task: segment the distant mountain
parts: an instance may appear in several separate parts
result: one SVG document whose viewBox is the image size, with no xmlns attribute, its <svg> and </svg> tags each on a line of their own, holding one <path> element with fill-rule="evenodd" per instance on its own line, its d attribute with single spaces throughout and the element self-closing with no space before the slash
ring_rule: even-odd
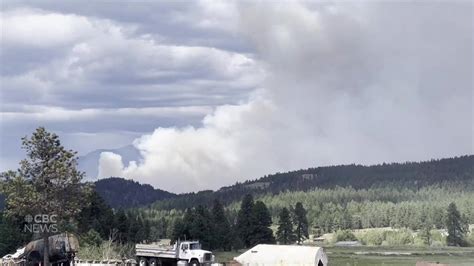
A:
<svg viewBox="0 0 474 266">
<path fill-rule="evenodd" d="M 132 180 L 128 180 L 116 177 L 111 177 L 109 178 L 101 179 L 94 182 L 95 189 L 106 202 L 107 204 L 113 208 L 121 208 L 140 207 L 145 206 L 160 200 L 173 198 L 178 195 L 162 190 L 153 188 L 151 185 L 145 184 L 141 184 Z M 0 194 L 0 212 L 5 208 L 5 199 L 4 195 Z"/>
<path fill-rule="evenodd" d="M 356 165 L 344 165 L 312 168 L 269 175 L 258 179 L 221 188 L 217 191 L 210 190 L 193 193 L 182 194 L 170 199 L 166 199 L 155 203 L 155 207 L 162 209 L 183 209 L 199 205 L 209 205 L 216 198 L 225 204 L 240 200 L 245 194 L 250 193 L 255 195 L 268 194 L 277 194 L 284 191 L 306 191 L 318 188 L 351 187 L 358 189 L 364 189 L 378 187 L 384 187 L 417 189 L 431 185 L 460 184 L 467 189 L 474 190 L 474 155 L 421 162 L 414 162 L 383 164 L 370 166 Z"/>
<path fill-rule="evenodd" d="M 123 161 L 126 166 L 130 161 L 138 161 L 142 158 L 139 152 L 133 145 L 129 145 L 116 149 L 101 149 L 95 150 L 83 156 L 79 156 L 78 161 L 78 169 L 86 173 L 85 181 L 93 181 L 97 180 L 99 163 L 100 154 L 103 152 L 112 152 L 121 155 Z"/>
<path fill-rule="evenodd" d="M 177 195 L 163 190 L 153 188 L 151 185 L 145 184 L 141 184 L 132 180 L 128 180 L 116 177 L 109 178 L 101 179 L 95 182 L 95 189 L 104 200 L 113 208 L 123 208 L 138 207 L 147 205 L 160 200 L 172 198 Z"/>
</svg>

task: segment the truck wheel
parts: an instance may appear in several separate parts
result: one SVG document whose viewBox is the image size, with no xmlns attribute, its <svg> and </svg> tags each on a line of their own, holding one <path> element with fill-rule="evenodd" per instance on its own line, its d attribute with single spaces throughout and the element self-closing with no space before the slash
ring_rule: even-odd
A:
<svg viewBox="0 0 474 266">
<path fill-rule="evenodd" d="M 200 266 L 200 264 L 198 260 L 194 259 L 192 261 L 191 259 L 190 265 L 193 266 Z"/>
<path fill-rule="evenodd" d="M 42 261 L 41 255 L 37 252 L 33 252 L 29 254 L 28 253 L 27 260 L 27 265 L 38 266 Z"/>
<path fill-rule="evenodd" d="M 161 260 L 160 259 L 152 258 L 151 260 L 150 258 L 149 265 L 152 266 L 161 266 L 162 264 Z"/>
<path fill-rule="evenodd" d="M 147 262 L 146 258 L 141 257 L 141 258 L 138 259 L 139 263 L 139 266 L 147 266 Z"/>
</svg>

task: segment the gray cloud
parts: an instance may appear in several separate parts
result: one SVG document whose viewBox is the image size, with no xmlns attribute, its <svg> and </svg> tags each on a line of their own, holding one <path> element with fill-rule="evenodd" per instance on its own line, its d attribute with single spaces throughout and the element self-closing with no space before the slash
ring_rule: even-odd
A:
<svg viewBox="0 0 474 266">
<path fill-rule="evenodd" d="M 211 1 L 205 0 L 189 2 L 177 1 L 173 2 L 165 1 L 124 2 L 120 4 L 104 1 L 86 5 L 80 0 L 59 2 L 52 0 L 29 1 L 17 0 L 15 1 L 5 1 L 5 8 L 15 8 L 27 6 L 53 11 L 58 13 L 73 14 L 95 18 L 104 18 L 129 25 L 133 25 L 138 33 L 150 35 L 164 43 L 171 44 L 179 43 L 186 46 L 200 46 L 213 47 L 225 50 L 248 53 L 252 53 L 253 49 L 246 40 L 237 34 L 238 28 L 238 11 L 232 1 Z"/>
<path fill-rule="evenodd" d="M 173 104 L 173 98 L 185 99 L 186 94 L 200 95 L 204 100 L 202 104 L 209 105 L 213 99 L 217 105 L 223 103 L 218 99 L 231 100 L 242 99 L 242 91 L 247 92 L 254 87 L 261 74 L 255 61 L 250 56 L 208 47 L 163 44 L 148 36 L 136 34 L 133 28 L 120 25 L 108 20 L 91 18 L 74 15 L 66 15 L 28 9 L 17 9 L 3 13 L 4 36 L 3 41 L 9 61 L 23 63 L 27 68 L 12 69 L 16 65 L 11 65 L 1 79 L 4 87 L 3 100 L 9 102 L 16 100 L 38 104 L 54 104 L 62 106 L 79 107 L 89 104 L 107 106 L 125 105 L 132 106 L 142 104 L 146 98 L 156 96 L 166 100 L 168 105 Z M 29 56 L 17 51 L 17 47 L 28 49 L 34 54 L 41 54 L 43 50 L 57 50 L 56 57 L 34 57 L 28 63 Z M 188 97 L 195 101 L 198 97 Z M 13 55 L 19 55 L 19 61 Z M 31 92 L 26 95 L 24 91 Z"/>
<path fill-rule="evenodd" d="M 143 134 L 152 130 L 157 126 L 175 126 L 196 125 L 214 106 L 242 101 L 261 82 L 263 70 L 252 54 L 235 51 L 191 40 L 200 33 L 188 34 L 198 24 L 185 20 L 188 12 L 194 11 L 187 5 L 169 5 L 145 6 L 137 5 L 125 15 L 122 7 L 103 3 L 93 8 L 78 2 L 56 3 L 49 1 L 30 2 L 13 1 L 6 2 L 2 11 L 2 51 L 0 58 L 2 62 L 1 77 L 1 107 L 2 163 L 3 169 L 12 167 L 10 162 L 19 160 L 23 154 L 19 150 L 19 138 L 41 125 L 67 136 L 71 145 L 82 153 L 86 153 L 81 137 L 74 137 L 78 131 L 96 135 L 98 139 L 105 134 L 111 139 L 124 139 L 119 136 L 125 131 Z M 203 18 L 203 24 L 194 31 L 215 31 L 213 39 L 222 39 L 223 23 L 205 23 Z M 206 5 L 198 4 L 196 11 L 205 12 Z M 162 11 L 174 17 L 155 16 Z M 166 23 L 173 23 L 177 28 L 170 30 L 171 25 Z M 116 145 L 126 145 L 121 141 L 117 141 Z M 178 29 L 186 29 L 181 34 Z M 96 148 L 112 148 L 100 146 Z"/>
</svg>

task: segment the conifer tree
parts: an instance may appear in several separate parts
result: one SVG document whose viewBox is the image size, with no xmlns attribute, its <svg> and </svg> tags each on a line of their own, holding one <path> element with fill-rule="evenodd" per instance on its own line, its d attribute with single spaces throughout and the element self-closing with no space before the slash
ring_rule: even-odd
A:
<svg viewBox="0 0 474 266">
<path fill-rule="evenodd" d="M 447 215 L 446 226 L 448 231 L 448 235 L 446 241 L 449 246 L 463 246 L 465 243 L 466 226 L 463 223 L 462 218 L 455 204 L 456 203 L 450 203 L 447 210 Z"/>
<path fill-rule="evenodd" d="M 122 208 L 117 211 L 116 217 L 116 221 L 115 222 L 119 240 L 120 243 L 124 243 L 128 241 L 129 239 L 129 234 L 128 236 L 129 229 L 129 225 L 130 227 L 129 221 L 125 212 Z"/>
<path fill-rule="evenodd" d="M 86 233 L 92 229 L 100 234 L 102 239 L 106 239 L 110 236 L 112 228 L 114 224 L 114 216 L 113 211 L 105 202 L 96 191 L 92 191 L 87 200 L 90 203 L 85 207 L 83 208 L 78 216 L 78 227 L 79 233 Z"/>
<path fill-rule="evenodd" d="M 248 194 L 242 199 L 241 207 L 238 213 L 236 226 L 237 228 L 238 235 L 244 244 L 245 247 L 250 247 L 252 243 L 251 244 L 251 239 L 254 228 L 253 216 L 254 208 L 254 201 L 252 195 Z"/>
<path fill-rule="evenodd" d="M 212 225 L 211 216 L 209 211 L 205 206 L 199 205 L 194 211 L 194 218 L 191 222 L 190 237 L 195 240 L 199 240 L 204 248 L 214 249 L 212 241 L 213 237 L 214 239 L 214 234 Z"/>
<path fill-rule="evenodd" d="M 196 218 L 196 214 L 194 209 L 190 208 L 188 209 L 187 209 L 185 213 L 182 221 L 183 223 L 183 229 L 180 236 L 181 240 L 187 240 L 192 238 L 192 232 L 193 222 Z"/>
<path fill-rule="evenodd" d="M 31 137 L 22 137 L 22 147 L 26 153 L 26 158 L 21 161 L 19 171 L 10 171 L 1 174 L 2 186 L 0 192 L 6 196 L 6 216 L 16 216 L 24 217 L 28 215 L 47 215 L 51 217 L 55 216 L 58 228 L 71 228 L 70 221 L 76 219 L 78 214 L 85 204 L 84 199 L 90 191 L 87 186 L 80 184 L 85 174 L 77 169 L 77 159 L 76 152 L 64 148 L 56 134 L 48 132 L 44 127 L 38 127 Z M 48 239 L 51 232 L 46 230 L 41 232 L 43 241 L 43 254 L 49 254 L 49 243 Z M 49 256 L 43 256 L 43 265 L 49 265 Z"/>
<path fill-rule="evenodd" d="M 168 224 L 167 220 L 163 217 L 162 216 L 158 223 L 157 228 L 159 234 L 158 235 L 159 238 L 162 239 L 167 237 L 168 225 Z M 175 238 L 174 240 L 176 240 Z"/>
<path fill-rule="evenodd" d="M 22 221 L 18 221 L 10 217 L 6 217 L 3 212 L 0 212 L 0 258 L 14 250 L 19 246 L 25 242 L 28 242 L 31 237 L 29 233 L 23 231 L 20 225 Z"/>
<path fill-rule="evenodd" d="M 151 241 L 151 227 L 150 220 L 148 219 L 144 219 L 143 224 L 143 232 L 144 236 L 143 241 L 145 241 L 147 243 Z"/>
<path fill-rule="evenodd" d="M 231 228 L 227 218 L 225 214 L 224 208 L 220 201 L 216 199 L 213 204 L 212 211 L 213 238 L 213 247 L 225 250 L 230 250 L 231 246 L 232 238 L 231 240 L 232 235 Z"/>
<path fill-rule="evenodd" d="M 293 225 L 291 220 L 290 213 L 287 208 L 283 208 L 280 212 L 279 217 L 278 227 L 277 234 L 277 240 L 278 240 L 280 244 L 288 244 L 293 243 L 296 239 L 296 237 L 293 230 Z"/>
<path fill-rule="evenodd" d="M 185 237 L 184 238 L 185 225 L 183 219 L 179 218 L 178 218 L 174 220 L 172 235 L 172 240 L 173 242 L 178 240 L 179 239 L 184 239 Z"/>
<path fill-rule="evenodd" d="M 430 227 L 425 225 L 425 226 L 422 227 L 419 232 L 419 236 L 423 243 L 425 245 L 429 246 L 431 243 L 431 229 Z"/>
<path fill-rule="evenodd" d="M 257 201 L 253 207 L 252 220 L 252 225 L 253 231 L 250 237 L 250 245 L 253 246 L 257 244 L 270 244 L 275 243 L 275 239 L 273 235 L 273 232 L 270 227 L 272 223 L 271 215 L 266 206 L 262 201 Z"/>
<path fill-rule="evenodd" d="M 136 243 L 141 243 L 145 240 L 147 236 L 145 235 L 146 231 L 146 228 L 144 219 L 139 215 L 137 215 L 135 221 L 136 219 L 136 224 L 137 228 L 134 241 Z"/>
<path fill-rule="evenodd" d="M 301 202 L 297 202 L 295 206 L 294 213 L 294 219 L 295 229 L 296 239 L 299 244 L 301 244 L 303 240 L 308 238 L 309 236 L 309 227 L 307 217 L 307 213 L 303 206 Z"/>
</svg>

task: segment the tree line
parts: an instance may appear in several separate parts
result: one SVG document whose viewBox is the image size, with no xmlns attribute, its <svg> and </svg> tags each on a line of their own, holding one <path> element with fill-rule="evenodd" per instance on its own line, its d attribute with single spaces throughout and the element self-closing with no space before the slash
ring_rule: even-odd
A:
<svg viewBox="0 0 474 266">
<path fill-rule="evenodd" d="M 261 201 L 255 201 L 251 194 L 246 194 L 241 202 L 240 208 L 235 219 L 230 218 L 226 213 L 224 207 L 219 200 L 215 200 L 210 211 L 203 205 L 187 210 L 182 218 L 176 218 L 173 229 L 172 239 L 191 239 L 200 240 L 204 247 L 213 250 L 227 250 L 244 248 L 248 248 L 258 244 L 274 244 L 278 242 L 284 244 L 294 243 L 296 241 L 300 244 L 308 235 L 308 224 L 306 216 L 306 211 L 301 203 L 296 204 L 294 215 L 290 215 L 288 211 L 288 220 L 283 221 L 278 227 L 276 238 L 272 228 L 273 221 L 267 206 Z M 278 232 L 290 228 L 292 238 L 287 238 Z M 295 222 L 295 229 L 292 227 Z"/>
<path fill-rule="evenodd" d="M 422 162 L 415 162 L 382 164 L 370 166 L 356 165 L 343 165 L 312 168 L 269 175 L 253 180 L 238 182 L 232 186 L 224 187 L 216 191 L 209 190 L 183 194 L 167 199 L 163 199 L 153 204 L 156 209 L 178 209 L 182 210 L 199 205 L 211 205 L 214 199 L 219 199 L 225 206 L 241 200 L 248 192 L 257 197 L 269 194 L 274 195 L 287 192 L 306 192 L 318 189 L 332 190 L 341 187 L 348 187 L 358 190 L 390 190 L 394 188 L 399 191 L 408 190 L 415 192 L 426 187 L 465 186 L 466 190 L 474 191 L 474 155 L 467 155 L 458 157 Z M 390 196 L 390 194 L 383 193 L 382 195 Z"/>
<path fill-rule="evenodd" d="M 306 192 L 287 192 L 274 195 L 269 194 L 259 198 L 268 206 L 273 218 L 277 217 L 280 210 L 289 204 L 293 205 L 297 202 L 302 202 L 307 208 L 309 222 L 312 226 L 314 235 L 328 233 L 343 229 L 357 229 L 383 227 L 408 228 L 415 230 L 421 229 L 425 224 L 438 229 L 445 228 L 446 212 L 448 205 L 452 202 L 456 203 L 463 219 L 468 223 L 474 223 L 474 192 L 463 187 L 454 185 L 443 187 L 433 186 L 414 191 L 407 189 L 386 188 L 374 189 L 363 189 L 359 190 L 352 188 L 320 189 Z M 235 209 L 238 204 L 231 204 L 228 209 Z"/>
</svg>

